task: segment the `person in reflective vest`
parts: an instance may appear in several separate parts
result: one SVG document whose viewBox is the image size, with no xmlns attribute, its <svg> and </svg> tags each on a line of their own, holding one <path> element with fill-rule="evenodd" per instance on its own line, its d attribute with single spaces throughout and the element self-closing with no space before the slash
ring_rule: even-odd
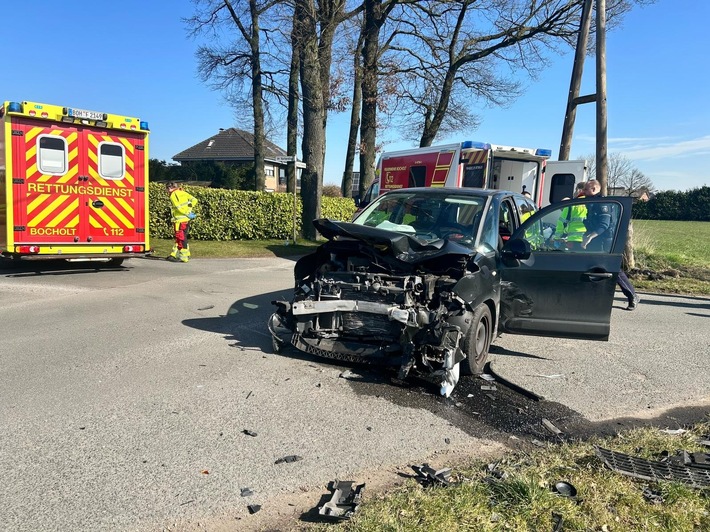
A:
<svg viewBox="0 0 710 532">
<path fill-rule="evenodd" d="M 197 217 L 193 210 L 199 200 L 180 188 L 175 182 L 169 182 L 166 186 L 170 198 L 171 206 L 171 220 L 174 230 L 175 242 L 171 253 L 167 260 L 175 262 L 188 262 L 190 255 L 188 240 L 190 222 Z"/>
<path fill-rule="evenodd" d="M 587 208 L 583 205 L 576 205 L 563 208 L 557 222 L 554 237 L 555 242 L 566 249 L 581 249 L 581 245 L 586 229 L 584 221 L 587 216 Z M 577 197 L 585 197 L 581 195 Z"/>
</svg>

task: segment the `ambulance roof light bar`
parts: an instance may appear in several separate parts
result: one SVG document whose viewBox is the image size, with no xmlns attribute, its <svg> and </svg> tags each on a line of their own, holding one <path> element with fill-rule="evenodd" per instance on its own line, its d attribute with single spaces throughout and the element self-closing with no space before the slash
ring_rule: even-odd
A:
<svg viewBox="0 0 710 532">
<path fill-rule="evenodd" d="M 14 112 L 21 113 L 22 111 L 22 104 L 18 102 L 9 102 L 7 111 L 10 112 Z"/>
<path fill-rule="evenodd" d="M 552 151 L 549 149 L 537 149 L 535 153 L 535 155 L 543 157 L 548 157 L 548 158 L 552 156 Z"/>
<path fill-rule="evenodd" d="M 469 141 L 464 141 L 462 144 L 462 149 L 490 149 L 490 144 L 481 142 Z"/>
</svg>

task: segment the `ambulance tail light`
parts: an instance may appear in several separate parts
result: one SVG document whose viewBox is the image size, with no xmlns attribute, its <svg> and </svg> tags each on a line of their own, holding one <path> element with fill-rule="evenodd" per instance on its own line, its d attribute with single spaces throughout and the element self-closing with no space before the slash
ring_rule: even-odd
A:
<svg viewBox="0 0 710 532">
<path fill-rule="evenodd" d="M 16 252 L 18 253 L 29 254 L 38 254 L 40 250 L 40 247 L 35 245 L 32 245 L 28 246 L 17 246 L 16 248 Z"/>
<path fill-rule="evenodd" d="M 535 153 L 535 155 L 544 157 L 548 157 L 548 158 L 552 156 L 552 151 L 549 149 L 537 149 Z"/>
<path fill-rule="evenodd" d="M 131 253 L 140 252 L 144 251 L 144 246 L 142 245 L 127 245 L 123 247 L 123 252 L 126 253 Z"/>
<path fill-rule="evenodd" d="M 21 113 L 22 111 L 22 104 L 18 102 L 9 102 L 7 111 L 10 112 L 14 112 Z"/>
</svg>

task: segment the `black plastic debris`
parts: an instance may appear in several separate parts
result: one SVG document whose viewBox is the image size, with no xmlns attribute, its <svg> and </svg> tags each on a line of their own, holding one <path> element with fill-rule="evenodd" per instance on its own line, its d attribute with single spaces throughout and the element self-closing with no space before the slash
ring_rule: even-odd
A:
<svg viewBox="0 0 710 532">
<path fill-rule="evenodd" d="M 657 482 L 662 480 L 680 482 L 695 488 L 710 487 L 710 469 L 701 465 L 679 463 L 670 459 L 665 462 L 655 462 L 598 447 L 594 447 L 596 454 L 610 469 L 625 475 L 649 481 Z"/>
<path fill-rule="evenodd" d="M 261 505 L 255 504 L 251 504 L 247 506 L 249 513 L 253 515 L 254 514 L 261 510 Z"/>
<path fill-rule="evenodd" d="M 275 461 L 275 464 L 286 463 L 291 463 L 299 461 L 303 459 L 301 456 L 295 455 L 290 455 L 280 458 Z"/>
<path fill-rule="evenodd" d="M 259 434 L 255 432 L 247 429 L 244 429 L 242 432 L 246 435 L 250 436 L 255 437 Z"/>
<path fill-rule="evenodd" d="M 198 308 L 199 311 L 202 311 L 212 309 L 214 308 L 214 305 L 209 305 L 207 306 Z"/>
<path fill-rule="evenodd" d="M 690 453 L 684 450 L 679 450 L 676 455 L 668 458 L 669 462 L 676 464 L 693 466 L 710 470 L 710 454 L 704 453 L 702 452 Z"/>
<path fill-rule="evenodd" d="M 329 501 L 319 508 L 319 514 L 324 516 L 341 520 L 349 519 L 357 510 L 360 504 L 365 484 L 359 484 L 353 489 L 354 481 L 339 481 L 336 479 L 330 484 L 329 488 L 333 493 L 330 501 Z"/>
<path fill-rule="evenodd" d="M 241 488 L 240 493 L 241 497 L 248 497 L 254 494 L 253 490 L 252 490 L 248 487 L 243 487 L 245 488 Z"/>
<path fill-rule="evenodd" d="M 445 468 L 436 470 L 426 463 L 423 464 L 411 466 L 416 474 L 415 478 L 423 487 L 427 487 L 436 484 L 447 486 L 450 485 L 451 468 Z"/>
<path fill-rule="evenodd" d="M 642 495 L 646 501 L 652 504 L 663 504 L 664 500 L 660 491 L 651 489 L 647 486 L 645 486 L 642 491 Z"/>
<path fill-rule="evenodd" d="M 565 481 L 559 481 L 552 487 L 553 491 L 561 496 L 572 499 L 576 497 L 577 493 L 576 487 L 570 483 Z"/>
</svg>

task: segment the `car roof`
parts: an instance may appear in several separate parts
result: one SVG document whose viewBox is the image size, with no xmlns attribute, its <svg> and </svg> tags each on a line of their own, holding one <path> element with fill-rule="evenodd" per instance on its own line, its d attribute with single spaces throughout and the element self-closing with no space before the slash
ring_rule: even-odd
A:
<svg viewBox="0 0 710 532">
<path fill-rule="evenodd" d="M 410 193 L 416 193 L 420 195 L 435 197 L 441 195 L 450 195 L 452 194 L 464 196 L 491 197 L 517 196 L 522 198 L 526 198 L 521 194 L 507 190 L 472 188 L 468 187 L 464 188 L 456 187 L 413 187 L 409 188 L 404 188 L 388 191 L 383 194 Z"/>
</svg>

